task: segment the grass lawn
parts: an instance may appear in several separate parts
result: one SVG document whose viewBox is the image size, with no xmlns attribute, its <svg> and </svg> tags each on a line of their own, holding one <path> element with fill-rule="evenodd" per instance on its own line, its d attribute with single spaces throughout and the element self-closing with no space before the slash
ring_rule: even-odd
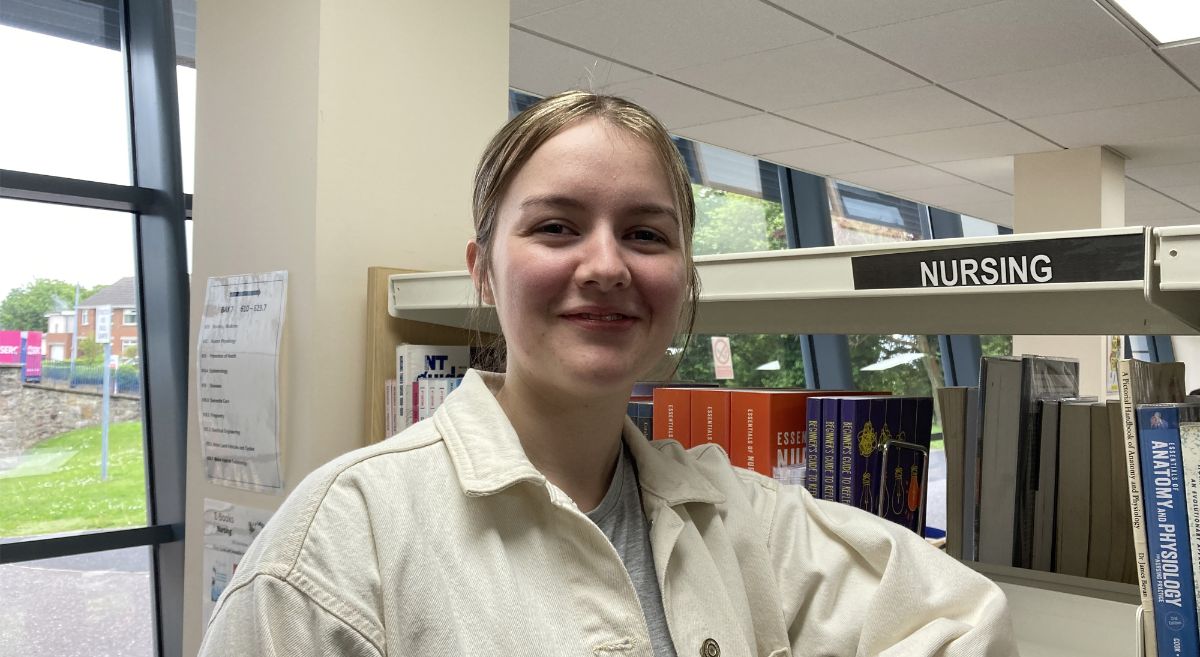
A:
<svg viewBox="0 0 1200 657">
<path fill-rule="evenodd" d="M 68 432 L 45 440 L 27 450 L 16 467 L 0 473 L 0 536 L 9 537 L 145 525 L 147 516 L 142 426 L 140 421 L 110 424 L 108 480 L 100 481 L 101 428 L 97 425 Z"/>
</svg>

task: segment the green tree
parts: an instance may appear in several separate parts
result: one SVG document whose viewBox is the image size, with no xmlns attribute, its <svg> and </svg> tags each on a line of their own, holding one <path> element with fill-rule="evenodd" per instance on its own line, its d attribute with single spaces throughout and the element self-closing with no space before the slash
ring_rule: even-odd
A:
<svg viewBox="0 0 1200 657">
<path fill-rule="evenodd" d="M 78 339 L 76 360 L 80 363 L 87 364 L 100 364 L 103 359 L 103 346 L 89 338 L 84 338 Z"/>
<path fill-rule="evenodd" d="M 804 387 L 804 371 L 800 339 L 795 335 L 751 334 L 729 336 L 735 378 L 720 382 L 727 387 Z M 682 381 L 712 382 L 715 375 L 713 367 L 710 335 L 695 335 L 682 355 L 676 378 Z M 758 369 L 765 365 L 772 369 Z"/>
<path fill-rule="evenodd" d="M 72 307 L 74 301 L 75 285 L 60 280 L 39 278 L 24 286 L 11 290 L 0 304 L 0 329 L 34 331 L 46 331 L 49 326 L 45 315 L 59 307 Z M 91 288 L 80 288 L 80 299 L 84 299 L 99 290 L 102 286 Z"/>
<path fill-rule="evenodd" d="M 696 225 L 693 237 L 693 254 L 698 255 L 760 251 L 786 248 L 782 204 L 705 186 L 693 184 L 693 194 L 696 205 Z"/>
</svg>

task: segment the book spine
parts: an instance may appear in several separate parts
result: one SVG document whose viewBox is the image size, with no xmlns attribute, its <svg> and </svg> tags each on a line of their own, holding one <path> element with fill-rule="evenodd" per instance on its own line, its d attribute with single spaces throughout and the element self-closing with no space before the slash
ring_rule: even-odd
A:
<svg viewBox="0 0 1200 657">
<path fill-rule="evenodd" d="M 406 401 L 407 395 L 407 388 L 410 380 L 407 375 L 406 367 L 407 355 L 407 345 L 399 345 L 396 349 L 396 405 L 395 414 L 397 431 L 402 430 L 408 426 L 408 417 Z"/>
<path fill-rule="evenodd" d="M 821 486 L 820 449 L 821 443 L 821 416 L 822 400 L 818 398 L 810 398 L 806 405 L 806 423 L 807 429 L 805 437 L 804 453 L 805 465 L 805 487 L 814 498 L 820 498 Z"/>
<path fill-rule="evenodd" d="M 1191 563 L 1191 551 L 1186 530 L 1187 516 L 1184 503 L 1178 407 L 1165 406 L 1142 406 L 1137 409 L 1142 471 L 1146 476 L 1147 535 L 1150 546 L 1151 575 L 1156 621 L 1155 628 L 1159 657 L 1179 657 L 1200 655 L 1200 638 L 1197 634 L 1196 598 Z"/>
<path fill-rule="evenodd" d="M 1119 360 L 1118 365 L 1118 378 L 1127 473 L 1129 485 L 1129 499 L 1134 552 L 1140 596 L 1142 600 L 1144 640 L 1147 655 L 1157 655 L 1157 644 L 1155 629 L 1153 597 L 1150 586 L 1150 569 L 1148 541 L 1142 485 L 1141 466 L 1138 450 L 1138 435 L 1134 395 L 1133 368 L 1137 366 L 1133 360 Z"/>
<path fill-rule="evenodd" d="M 825 399 L 822 406 L 821 477 L 821 499 L 833 501 L 837 499 L 837 430 L 839 422 L 839 399 Z"/>
<path fill-rule="evenodd" d="M 1200 564 L 1200 423 L 1193 422 L 1180 424 L 1180 436 L 1184 491 L 1188 522 L 1190 544 L 1192 548 L 1192 565 L 1195 597 L 1200 601 Z M 1196 621 L 1200 627 L 1200 613 Z"/>
</svg>

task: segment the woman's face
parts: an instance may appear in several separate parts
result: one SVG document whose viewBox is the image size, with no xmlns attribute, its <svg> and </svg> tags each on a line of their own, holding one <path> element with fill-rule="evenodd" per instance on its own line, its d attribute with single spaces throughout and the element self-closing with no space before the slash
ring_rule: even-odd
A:
<svg viewBox="0 0 1200 657">
<path fill-rule="evenodd" d="M 484 301 L 495 304 L 507 345 L 509 376 L 576 394 L 595 394 L 629 385 L 660 362 L 675 333 L 686 293 L 686 268 L 677 215 L 667 175 L 651 147 L 640 138 L 593 118 L 567 127 L 543 144 L 517 174 L 499 203 L 490 271 L 483 289 Z M 473 243 L 468 249 L 469 265 L 477 285 L 482 277 Z"/>
</svg>

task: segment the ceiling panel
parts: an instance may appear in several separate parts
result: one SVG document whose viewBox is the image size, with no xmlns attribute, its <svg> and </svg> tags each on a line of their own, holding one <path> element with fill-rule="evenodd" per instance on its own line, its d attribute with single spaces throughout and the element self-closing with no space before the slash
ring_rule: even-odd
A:
<svg viewBox="0 0 1200 657">
<path fill-rule="evenodd" d="M 1200 84 L 1200 42 L 1191 45 L 1166 48 L 1159 50 L 1166 58 L 1178 67 L 1196 84 Z"/>
<path fill-rule="evenodd" d="M 1011 123 L 998 122 L 990 124 L 940 130 L 864 140 L 865 142 L 887 151 L 925 163 L 973 159 L 1029 152 L 1057 150 L 1055 145 Z"/>
<path fill-rule="evenodd" d="M 1156 188 L 1192 185 L 1200 185 L 1200 162 L 1191 163 L 1139 168 L 1135 170 L 1127 170 L 1127 175 L 1145 185 Z"/>
<path fill-rule="evenodd" d="M 1127 172 L 1145 167 L 1196 162 L 1200 162 L 1200 133 L 1193 136 L 1133 142 L 1123 144 L 1120 150 L 1127 158 L 1126 165 Z"/>
<path fill-rule="evenodd" d="M 828 36 L 824 32 L 757 0 L 657 0 L 651 3 L 640 0 L 585 0 L 581 2 L 514 21 L 519 25 L 577 46 L 658 73 L 700 63 L 712 62 Z"/>
<path fill-rule="evenodd" d="M 764 154 L 762 158 L 776 163 L 824 175 L 835 175 L 853 172 L 907 165 L 912 163 L 904 159 L 861 144 L 847 142 L 833 145 Z"/>
<path fill-rule="evenodd" d="M 998 157 L 982 158 L 956 161 L 933 163 L 934 167 L 1009 193 L 1013 193 L 1013 156 L 1000 156 Z"/>
<path fill-rule="evenodd" d="M 907 190 L 959 184 L 964 182 L 962 178 L 924 165 L 909 165 L 899 167 L 843 174 L 842 179 L 858 185 L 885 192 L 903 192 Z"/>
<path fill-rule="evenodd" d="M 966 200 L 955 210 L 962 214 L 981 219 L 1009 227 L 1013 227 L 1014 211 L 1014 203 L 1011 197 L 1003 201 L 980 201 Z"/>
<path fill-rule="evenodd" d="M 646 77 L 645 73 L 514 29 L 510 33 L 510 86 L 528 92 L 544 96 L 575 88 L 601 91 L 612 84 Z"/>
<path fill-rule="evenodd" d="M 996 122 L 999 117 L 993 113 L 937 87 L 927 85 L 921 87 L 854 99 L 782 111 L 781 114 L 811 125 L 855 139 L 895 135 Z"/>
<path fill-rule="evenodd" d="M 750 116 L 677 130 L 676 134 L 743 153 L 753 155 L 838 143 L 845 140 L 829 133 L 803 126 L 783 118 L 767 114 L 758 114 Z"/>
<path fill-rule="evenodd" d="M 1011 201 L 1011 195 L 997 191 L 976 183 L 966 182 L 959 182 L 954 184 L 906 190 L 905 195 L 909 197 L 924 201 L 928 204 L 949 209 L 954 209 L 965 204 L 988 203 L 1002 203 Z"/>
<path fill-rule="evenodd" d="M 1171 186 L 1158 188 L 1162 193 L 1191 207 L 1200 210 L 1200 182 L 1196 182 L 1185 186 Z"/>
<path fill-rule="evenodd" d="M 858 0 L 854 3 L 843 0 L 775 0 L 776 4 L 836 33 L 843 34 L 853 31 L 916 19 L 967 7 L 986 4 L 1000 0 L 905 0 L 901 2 L 894 0 Z"/>
<path fill-rule="evenodd" d="M 657 116 L 671 131 L 688 127 L 756 114 L 757 110 L 707 94 L 669 80 L 656 77 L 647 77 L 636 80 L 612 84 L 605 91 L 611 94 L 628 98 L 642 105 Z"/>
<path fill-rule="evenodd" d="M 1146 47 L 1135 35 L 1118 23 L 1091 0 L 1006 0 L 1000 2 L 953 11 L 911 21 L 851 33 L 848 38 L 898 63 L 939 82 L 971 79 L 1143 51 Z"/>
<path fill-rule="evenodd" d="M 1126 187 L 1126 215 L 1125 220 L 1127 225 L 1179 225 L 1200 222 L 1200 213 L 1155 191 L 1147 189 L 1135 183 Z"/>
<path fill-rule="evenodd" d="M 1188 96 L 1196 96 L 1200 93 L 1150 51 L 1067 64 L 1059 66 L 949 83 L 948 87 L 1012 119 L 1019 119 L 1135 104 Z"/>
<path fill-rule="evenodd" d="M 559 8 L 579 2 L 581 0 L 510 0 L 510 19 L 514 21 L 519 19 L 529 17 L 547 11 Z"/>
<path fill-rule="evenodd" d="M 924 82 L 886 62 L 836 39 L 828 38 L 700 66 L 694 66 L 670 72 L 670 77 L 770 111 L 780 110 L 878 94 L 895 90 L 924 86 Z"/>
<path fill-rule="evenodd" d="M 1068 147 L 1086 147 L 1098 145 L 1110 145 L 1125 153 L 1124 144 L 1151 140 L 1200 134 L 1200 96 L 1120 107 L 1025 119 L 1021 123 Z"/>
</svg>

